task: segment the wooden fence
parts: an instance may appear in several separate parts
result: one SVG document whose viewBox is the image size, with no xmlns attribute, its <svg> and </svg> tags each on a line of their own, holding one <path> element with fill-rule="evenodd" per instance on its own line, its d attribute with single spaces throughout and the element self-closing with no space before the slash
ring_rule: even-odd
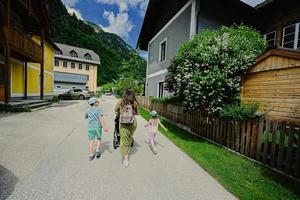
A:
<svg viewBox="0 0 300 200">
<path fill-rule="evenodd" d="M 300 126 L 283 122 L 272 121 L 263 117 L 246 121 L 237 121 L 227 118 L 222 118 L 212 115 L 205 111 L 195 111 L 187 109 L 184 107 L 171 104 L 153 103 L 151 101 L 151 97 L 138 97 L 138 100 L 141 106 L 151 110 L 156 110 L 162 116 L 172 121 L 190 128 L 191 132 L 221 145 L 229 148 L 244 155 L 285 173 L 300 179 Z"/>
</svg>

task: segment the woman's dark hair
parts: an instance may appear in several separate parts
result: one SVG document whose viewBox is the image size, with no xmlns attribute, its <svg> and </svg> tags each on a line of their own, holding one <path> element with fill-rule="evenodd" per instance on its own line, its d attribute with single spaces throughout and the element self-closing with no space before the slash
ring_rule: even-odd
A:
<svg viewBox="0 0 300 200">
<path fill-rule="evenodd" d="M 137 109 L 135 105 L 134 107 L 135 103 L 138 103 L 135 96 L 134 91 L 129 89 L 126 89 L 123 94 L 123 97 L 121 101 L 121 106 L 123 107 L 125 105 L 131 104 L 133 107 L 135 112 L 137 112 Z"/>
</svg>

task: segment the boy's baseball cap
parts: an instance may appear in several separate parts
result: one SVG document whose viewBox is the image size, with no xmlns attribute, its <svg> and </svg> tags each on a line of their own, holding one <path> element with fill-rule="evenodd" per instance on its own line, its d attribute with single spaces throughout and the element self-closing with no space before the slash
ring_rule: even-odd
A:
<svg viewBox="0 0 300 200">
<path fill-rule="evenodd" d="M 88 104 L 92 105 L 93 104 L 94 104 L 99 101 L 94 97 L 93 97 L 88 100 Z"/>
<path fill-rule="evenodd" d="M 154 110 L 150 112 L 150 115 L 155 117 L 156 116 L 158 115 L 157 111 Z"/>
</svg>

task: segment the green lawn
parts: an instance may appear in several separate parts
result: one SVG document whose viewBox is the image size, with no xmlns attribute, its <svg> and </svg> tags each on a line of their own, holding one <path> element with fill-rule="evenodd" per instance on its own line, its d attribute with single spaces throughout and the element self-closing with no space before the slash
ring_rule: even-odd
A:
<svg viewBox="0 0 300 200">
<path fill-rule="evenodd" d="M 190 134 L 174 125 L 162 120 L 163 124 L 167 127 L 168 131 L 164 131 L 161 127 L 160 131 L 189 156 L 194 160 L 204 169 L 214 177 L 229 191 L 242 200 L 262 200 L 266 199 L 273 200 L 285 200 L 296 199 L 300 200 L 300 184 L 284 176 L 235 154 L 223 148 L 217 146 Z M 141 108 L 140 113 L 146 120 L 150 119 L 149 111 Z"/>
</svg>

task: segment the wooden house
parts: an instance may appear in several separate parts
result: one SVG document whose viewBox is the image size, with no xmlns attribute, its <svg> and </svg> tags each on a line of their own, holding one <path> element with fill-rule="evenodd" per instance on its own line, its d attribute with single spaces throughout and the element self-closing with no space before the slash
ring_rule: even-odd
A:
<svg viewBox="0 0 300 200">
<path fill-rule="evenodd" d="M 53 79 L 54 53 L 55 45 L 50 42 L 46 42 L 45 38 L 47 38 L 51 32 L 50 25 L 47 13 L 46 4 L 44 0 L 1 0 L 0 3 L 0 101 L 7 103 L 14 100 L 33 98 L 43 99 L 44 97 L 53 93 Z"/>
<path fill-rule="evenodd" d="M 244 102 L 256 100 L 260 105 L 260 110 L 266 113 L 267 116 L 273 119 L 285 121 L 289 121 L 300 124 L 300 50 L 278 48 L 276 49 L 271 49 L 257 59 L 256 63 L 247 73 L 243 78 L 242 97 Z"/>
</svg>

